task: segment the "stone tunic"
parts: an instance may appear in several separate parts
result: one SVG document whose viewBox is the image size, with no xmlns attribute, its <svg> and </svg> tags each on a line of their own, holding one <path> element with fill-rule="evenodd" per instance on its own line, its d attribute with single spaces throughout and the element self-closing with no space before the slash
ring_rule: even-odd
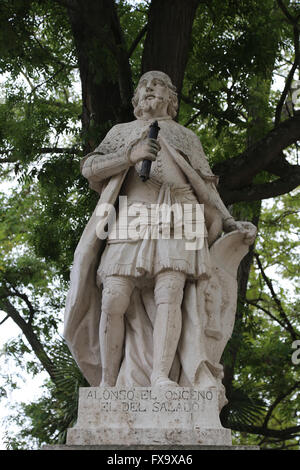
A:
<svg viewBox="0 0 300 470">
<path fill-rule="evenodd" d="M 99 285 L 107 275 L 120 275 L 124 276 L 152 278 L 164 270 L 172 270 L 184 272 L 191 279 L 208 278 L 210 274 L 210 259 L 206 235 L 206 229 L 203 221 L 203 236 L 201 249 L 186 249 L 186 243 L 191 241 L 191 235 L 186 236 L 186 228 L 182 228 L 182 219 L 174 217 L 167 221 L 162 216 L 158 227 L 156 224 L 156 238 L 144 238 L 145 232 L 149 226 L 150 222 L 140 226 L 138 239 L 128 238 L 124 240 L 114 236 L 119 233 L 121 219 L 118 215 L 116 225 L 116 230 L 113 237 L 109 236 L 106 247 L 102 256 L 97 275 Z M 181 207 L 182 212 L 188 208 L 192 213 L 192 228 L 195 233 L 195 207 L 199 202 L 181 169 L 175 163 L 166 148 L 162 147 L 151 167 L 150 178 L 145 183 L 140 179 L 139 174 L 142 162 L 140 162 L 131 169 L 127 176 L 120 195 L 127 195 L 127 206 L 130 213 L 135 208 L 138 214 L 143 208 L 148 210 L 147 214 L 152 215 L 151 208 L 155 204 Z M 177 239 L 174 235 L 176 231 L 176 224 L 180 223 L 182 230 L 182 239 Z M 169 229 L 171 237 L 167 239 L 162 238 L 162 232 Z M 140 215 L 128 216 L 127 225 L 131 223 Z"/>
</svg>

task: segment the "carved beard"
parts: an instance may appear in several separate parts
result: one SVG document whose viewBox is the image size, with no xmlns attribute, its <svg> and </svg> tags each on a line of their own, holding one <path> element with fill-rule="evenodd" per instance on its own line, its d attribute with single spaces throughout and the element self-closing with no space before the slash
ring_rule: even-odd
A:
<svg viewBox="0 0 300 470">
<path fill-rule="evenodd" d="M 160 108 L 162 106 L 161 105 L 165 104 L 168 100 L 156 96 L 156 97 L 148 99 L 150 98 L 148 98 L 142 99 L 139 104 L 140 109 L 145 112 L 149 112 L 152 110 L 156 110 Z"/>
</svg>

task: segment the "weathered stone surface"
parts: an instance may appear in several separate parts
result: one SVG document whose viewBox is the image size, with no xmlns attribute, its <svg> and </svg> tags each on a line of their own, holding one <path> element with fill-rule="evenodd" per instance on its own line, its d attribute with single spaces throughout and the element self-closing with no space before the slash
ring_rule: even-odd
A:
<svg viewBox="0 0 300 470">
<path fill-rule="evenodd" d="M 172 450 L 181 451 L 222 451 L 226 450 L 233 451 L 237 450 L 246 451 L 256 451 L 260 450 L 259 446 L 234 445 L 230 446 L 222 445 L 194 445 L 196 446 L 188 445 L 158 445 L 154 446 L 149 445 L 145 446 L 141 445 L 135 446 L 109 445 L 44 445 L 41 450 L 74 450 L 105 451 L 109 450 L 120 451 L 128 451 L 132 450 L 139 451 L 153 451 L 151 450 L 168 451 Z"/>
<path fill-rule="evenodd" d="M 231 431 L 222 427 L 219 418 L 218 394 L 216 389 L 203 389 L 188 387 L 176 387 L 167 389 L 157 389 L 141 387 L 131 388 L 101 388 L 93 387 L 89 388 L 81 388 L 79 397 L 78 419 L 75 426 L 67 431 L 67 445 L 124 445 L 128 446 L 143 445 L 231 445 Z"/>
</svg>

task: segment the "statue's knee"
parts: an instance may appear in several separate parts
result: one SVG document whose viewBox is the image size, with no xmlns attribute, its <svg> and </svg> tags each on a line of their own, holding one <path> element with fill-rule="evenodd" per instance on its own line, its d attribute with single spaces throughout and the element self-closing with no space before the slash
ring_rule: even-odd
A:
<svg viewBox="0 0 300 470">
<path fill-rule="evenodd" d="M 156 305 L 165 304 L 172 304 L 181 305 L 183 297 L 183 293 L 185 282 L 185 275 L 180 272 L 175 272 L 173 273 L 161 273 L 157 278 L 154 292 Z"/>
<path fill-rule="evenodd" d="M 122 282 L 117 280 L 113 280 L 113 281 L 105 283 L 102 293 L 102 310 L 108 314 L 113 315 L 123 315 L 126 311 L 129 305 L 131 295 L 133 288 L 131 283 Z"/>
</svg>

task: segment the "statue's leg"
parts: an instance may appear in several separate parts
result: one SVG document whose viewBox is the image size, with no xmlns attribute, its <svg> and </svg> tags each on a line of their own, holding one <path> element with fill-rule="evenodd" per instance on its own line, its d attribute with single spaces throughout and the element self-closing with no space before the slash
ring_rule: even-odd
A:
<svg viewBox="0 0 300 470">
<path fill-rule="evenodd" d="M 121 362 L 124 342 L 124 316 L 129 305 L 130 299 L 134 286 L 133 281 L 129 278 L 118 276 L 108 276 L 105 280 L 102 295 L 102 307 L 100 323 L 100 350 L 102 366 L 102 378 L 100 386 L 115 386 Z"/>
<path fill-rule="evenodd" d="M 181 332 L 182 318 L 181 305 L 183 297 L 183 291 L 186 277 L 184 273 L 175 271 L 166 271 L 159 274 L 156 279 L 155 288 L 155 299 L 157 310 L 154 326 L 153 341 L 153 369 L 151 377 L 151 382 L 152 386 L 175 386 L 177 385 L 168 378 L 174 359 L 176 353 L 177 347 Z"/>
</svg>

